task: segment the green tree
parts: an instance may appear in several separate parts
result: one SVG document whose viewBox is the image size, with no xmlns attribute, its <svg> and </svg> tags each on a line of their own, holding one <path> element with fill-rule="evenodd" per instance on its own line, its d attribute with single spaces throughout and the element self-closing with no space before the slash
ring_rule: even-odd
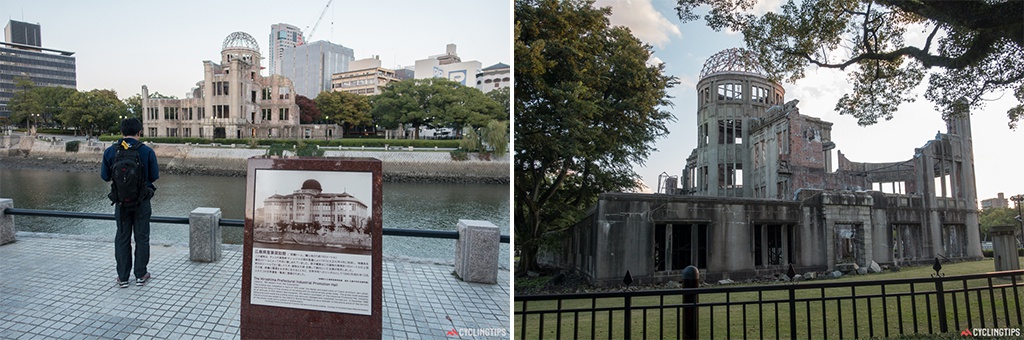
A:
<svg viewBox="0 0 1024 340">
<path fill-rule="evenodd" d="M 979 224 L 981 231 L 981 238 L 986 239 L 989 233 L 989 229 L 994 226 L 1007 225 L 1015 226 L 1019 228 L 1019 223 L 1015 220 L 1015 216 L 1018 214 L 1016 209 L 1006 208 L 988 208 L 980 211 L 979 216 Z"/>
<path fill-rule="evenodd" d="M 491 120 L 485 127 L 481 128 L 482 131 L 481 136 L 482 142 L 489 146 L 495 155 L 499 156 L 503 156 L 508 152 L 509 136 L 509 122 L 505 121 Z"/>
<path fill-rule="evenodd" d="M 454 88 L 442 88 L 441 104 L 445 107 L 442 114 L 438 116 L 433 125 L 437 127 L 447 127 L 456 130 L 467 125 L 476 128 L 484 127 L 491 121 L 496 119 L 507 120 L 509 112 L 502 109 L 500 104 L 491 97 L 485 94 L 478 89 L 457 84 Z"/>
<path fill-rule="evenodd" d="M 28 78 L 24 77 L 17 77 L 15 83 L 15 94 L 12 98 L 9 104 L 12 111 L 12 120 L 17 123 L 30 120 L 34 123 L 60 123 L 59 119 L 55 119 L 63 112 L 62 102 L 76 91 L 74 89 L 61 87 L 44 87 L 34 86 L 33 82 Z"/>
<path fill-rule="evenodd" d="M 33 120 L 42 115 L 44 107 L 38 91 L 32 91 L 36 88 L 33 82 L 28 77 L 14 77 L 15 85 L 15 92 L 8 104 L 9 107 L 12 112 L 11 117 L 11 121 L 16 124 L 26 122 L 26 129 L 30 120 Z"/>
<path fill-rule="evenodd" d="M 118 99 L 115 91 L 98 89 L 89 91 L 79 91 L 68 97 L 63 103 L 64 111 L 59 118 L 66 124 L 94 134 L 115 126 L 119 123 L 119 116 L 128 115 L 128 109 L 126 104 Z"/>
<path fill-rule="evenodd" d="M 420 127 L 431 126 L 436 117 L 443 113 L 443 107 L 439 105 L 439 91 L 445 82 L 452 82 L 444 79 L 434 78 L 426 79 L 412 79 L 389 83 L 380 94 L 373 97 L 372 102 L 371 114 L 376 122 L 388 129 L 410 126 L 414 129 L 413 139 L 418 139 Z"/>
<path fill-rule="evenodd" d="M 459 148 L 464 150 L 467 152 L 476 152 L 482 150 L 482 144 L 481 139 L 476 129 L 470 126 L 465 126 L 464 129 L 465 132 L 463 136 L 460 141 Z"/>
<path fill-rule="evenodd" d="M 652 48 L 634 37 L 626 27 L 609 27 L 610 8 L 595 9 L 592 1 L 574 0 L 516 0 L 515 5 L 515 153 L 514 157 L 515 237 L 521 272 L 536 267 L 536 254 L 542 245 L 561 236 L 560 232 L 580 219 L 585 209 L 594 203 L 599 193 L 634 188 L 639 178 L 630 164 L 642 164 L 653 149 L 652 141 L 668 133 L 666 124 L 675 119 L 665 108 L 670 104 L 666 90 L 678 82 L 664 73 L 664 65 L 647 66 Z"/>
<path fill-rule="evenodd" d="M 486 95 L 496 102 L 500 108 L 503 108 L 505 115 L 509 116 L 511 112 L 510 101 L 511 94 L 510 92 L 510 88 L 506 87 L 487 92 Z"/>
<path fill-rule="evenodd" d="M 370 114 L 371 108 L 369 99 L 365 96 L 346 92 L 332 92 L 324 91 L 319 94 L 315 100 L 316 106 L 327 121 L 333 122 L 339 125 L 349 127 L 373 124 L 373 120 Z"/>
<path fill-rule="evenodd" d="M 840 113 L 856 117 L 860 125 L 871 125 L 881 119 L 890 120 L 899 104 L 914 101 L 913 89 L 923 81 L 926 72 L 930 72 L 926 96 L 945 117 L 968 114 L 969 110 L 983 107 L 985 94 L 1012 89 L 1017 100 L 1024 103 L 1024 19 L 1024 1 L 806 0 L 798 5 L 791 0 L 782 6 L 781 13 L 767 13 L 760 17 L 745 12 L 753 7 L 755 0 L 678 0 L 677 14 L 683 22 L 697 19 L 696 9 L 702 6 L 711 7 L 705 18 L 708 25 L 715 30 L 727 29 L 743 33 L 748 50 L 753 51 L 772 79 L 792 82 L 804 77 L 804 70 L 811 66 L 847 70 L 854 88 L 837 101 L 835 109 Z M 1019 104 L 1007 111 L 1009 126 L 1015 129 L 1024 114 L 1024 105 Z M 907 43 L 908 32 L 919 27 L 929 34 L 924 42 L 916 46 Z"/>
<path fill-rule="evenodd" d="M 382 93 L 373 98 L 371 112 L 375 120 L 385 128 L 392 129 L 407 125 L 414 128 L 414 138 L 418 139 L 420 127 L 439 128 L 451 128 L 457 131 L 468 125 L 477 128 L 484 126 L 493 119 L 508 120 L 508 112 L 501 109 L 500 103 L 475 88 L 464 86 L 456 82 L 441 78 L 407 80 L 389 84 Z"/>
<path fill-rule="evenodd" d="M 32 90 L 38 92 L 38 97 L 43 107 L 43 112 L 42 116 L 45 121 L 63 124 L 63 123 L 59 118 L 64 111 L 63 102 L 72 95 L 77 92 L 75 89 L 62 87 L 37 87 Z"/>
<path fill-rule="evenodd" d="M 141 119 L 140 120 L 144 118 L 142 111 L 142 103 L 141 94 L 138 93 L 123 100 L 127 110 L 128 116 L 133 117 Z"/>
</svg>

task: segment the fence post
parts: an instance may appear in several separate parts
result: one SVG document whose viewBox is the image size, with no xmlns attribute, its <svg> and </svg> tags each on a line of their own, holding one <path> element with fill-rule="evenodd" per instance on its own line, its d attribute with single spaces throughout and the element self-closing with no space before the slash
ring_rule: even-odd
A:
<svg viewBox="0 0 1024 340">
<path fill-rule="evenodd" d="M 220 208 L 202 208 L 197 208 L 190 212 L 189 216 L 190 236 L 189 242 L 190 256 L 190 260 L 194 262 L 215 262 L 222 258 L 222 236 L 220 222 L 222 212 Z"/>
<path fill-rule="evenodd" d="M 15 241 L 15 227 L 13 217 L 5 214 L 4 211 L 8 208 L 13 208 L 13 199 L 4 198 L 0 198 L 0 245 L 11 243 Z"/>
<path fill-rule="evenodd" d="M 947 333 L 948 329 L 946 317 L 946 313 L 943 283 L 942 279 L 944 275 L 939 273 L 942 267 L 938 257 L 936 257 L 933 267 L 936 273 L 932 275 L 935 281 L 937 307 L 939 316 L 939 325 L 941 333 Z"/>
<path fill-rule="evenodd" d="M 625 310 L 624 319 L 625 323 L 624 330 L 624 339 L 628 340 L 631 339 L 631 295 L 625 295 Z"/>
<path fill-rule="evenodd" d="M 797 337 L 796 321 L 795 288 L 796 280 L 795 282 L 796 273 L 792 263 L 790 263 L 788 273 L 789 277 L 794 281 L 790 283 L 789 290 L 789 298 L 790 326 L 791 330 L 790 335 L 791 339 L 796 339 Z"/>
<path fill-rule="evenodd" d="M 698 309 L 696 305 L 699 301 L 699 297 L 697 293 L 685 293 L 683 296 L 683 315 L 682 319 L 683 329 L 683 339 L 698 339 L 699 336 L 697 327 L 698 323 Z M 682 284 L 683 288 L 698 288 L 699 284 L 699 270 L 694 266 L 690 265 L 683 270 L 682 275 Z"/>
<path fill-rule="evenodd" d="M 935 281 L 937 298 L 937 303 L 939 318 L 939 322 L 940 332 L 944 334 L 948 332 L 944 294 L 943 285 L 942 281 L 940 277 L 936 277 Z"/>
</svg>

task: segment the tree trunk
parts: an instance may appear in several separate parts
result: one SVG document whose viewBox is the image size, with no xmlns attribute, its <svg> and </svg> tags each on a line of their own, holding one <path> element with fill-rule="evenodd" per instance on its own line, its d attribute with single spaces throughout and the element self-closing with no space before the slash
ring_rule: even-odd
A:
<svg viewBox="0 0 1024 340">
<path fill-rule="evenodd" d="M 518 266 L 516 270 L 516 274 L 526 275 L 527 272 L 533 270 L 537 268 L 536 259 L 537 259 L 538 247 L 531 243 L 523 246 L 520 250 L 520 258 Z"/>
</svg>

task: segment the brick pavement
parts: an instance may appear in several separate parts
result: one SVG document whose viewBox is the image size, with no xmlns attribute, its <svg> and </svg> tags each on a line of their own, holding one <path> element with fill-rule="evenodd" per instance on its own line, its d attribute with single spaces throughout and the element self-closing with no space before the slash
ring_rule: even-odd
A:
<svg viewBox="0 0 1024 340">
<path fill-rule="evenodd" d="M 188 247 L 180 245 L 152 245 L 150 269 L 154 279 L 144 287 L 116 288 L 112 243 L 85 237 L 21 232 L 16 243 L 0 246 L 0 339 L 97 339 L 200 338 L 239 339 L 239 325 L 242 251 L 239 245 L 225 245 L 223 260 L 215 263 L 190 263 Z M 385 259 L 383 266 L 384 283 L 383 338 L 388 339 L 412 339 L 445 338 L 453 325 L 445 317 L 450 316 L 459 331 L 509 329 L 509 272 L 499 271 L 498 285 L 466 283 L 452 277 L 452 266 Z"/>
</svg>

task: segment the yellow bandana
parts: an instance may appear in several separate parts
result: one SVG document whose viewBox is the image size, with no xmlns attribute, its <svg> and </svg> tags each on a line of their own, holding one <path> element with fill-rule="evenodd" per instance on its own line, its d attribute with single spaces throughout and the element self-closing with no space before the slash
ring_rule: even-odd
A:
<svg viewBox="0 0 1024 340">
<path fill-rule="evenodd" d="M 130 148 L 130 145 L 124 140 L 122 140 L 121 145 L 126 150 Z"/>
</svg>

